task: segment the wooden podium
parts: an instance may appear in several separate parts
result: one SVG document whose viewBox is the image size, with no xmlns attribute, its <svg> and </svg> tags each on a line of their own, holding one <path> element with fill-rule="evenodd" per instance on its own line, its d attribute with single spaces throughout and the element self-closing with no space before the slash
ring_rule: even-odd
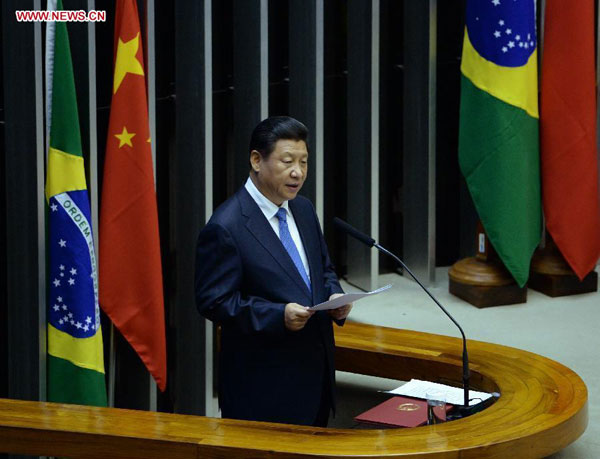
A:
<svg viewBox="0 0 600 459">
<path fill-rule="evenodd" d="M 469 341 L 472 388 L 499 392 L 502 396 L 490 408 L 466 418 L 441 424 L 407 429 L 400 428 L 364 430 L 332 429 L 211 418 L 196 416 L 0 399 L 0 452 L 80 458 L 168 458 L 172 459 L 203 458 L 360 458 L 364 457 L 494 459 L 507 457 L 542 458 L 558 451 L 577 439 L 585 430 L 588 423 L 586 386 L 576 373 L 559 363 L 529 352 L 489 343 Z M 337 366 L 339 370 L 403 380 L 414 378 L 434 380 L 447 383 L 461 380 L 461 339 L 411 331 L 386 328 L 348 322 L 344 327 L 336 328 Z"/>
</svg>

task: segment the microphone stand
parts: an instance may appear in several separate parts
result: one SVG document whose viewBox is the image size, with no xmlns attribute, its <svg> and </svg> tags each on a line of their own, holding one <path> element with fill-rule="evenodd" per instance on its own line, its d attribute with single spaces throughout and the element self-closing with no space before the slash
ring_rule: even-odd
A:
<svg viewBox="0 0 600 459">
<path fill-rule="evenodd" d="M 469 414 L 469 383 L 470 375 L 468 357 L 466 341 L 466 337 L 462 328 L 458 323 L 419 280 L 399 257 L 394 254 L 375 242 L 373 245 L 375 247 L 380 251 L 394 258 L 403 268 L 418 284 L 441 309 L 447 316 L 458 328 L 462 336 L 463 346 L 462 356 L 463 366 L 463 380 L 465 416 Z"/>
<path fill-rule="evenodd" d="M 469 383 L 470 375 L 467 348 L 466 337 L 462 328 L 458 323 L 451 315 L 418 279 L 400 258 L 380 245 L 371 237 L 363 233 L 337 217 L 334 217 L 334 223 L 339 229 L 360 241 L 369 247 L 375 247 L 380 251 L 394 258 L 410 275 L 435 303 L 458 328 L 462 336 L 463 348 L 462 356 L 464 401 L 463 407 L 456 407 L 459 413 L 459 417 L 465 417 L 484 408 L 476 404 L 473 408 L 469 406 Z M 492 399 L 499 397 L 499 394 L 494 393 Z"/>
</svg>

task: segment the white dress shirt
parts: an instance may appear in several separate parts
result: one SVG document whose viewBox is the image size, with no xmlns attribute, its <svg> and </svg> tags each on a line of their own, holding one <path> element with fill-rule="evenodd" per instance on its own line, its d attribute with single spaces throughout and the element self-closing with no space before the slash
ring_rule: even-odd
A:
<svg viewBox="0 0 600 459">
<path fill-rule="evenodd" d="M 293 215 L 289 209 L 288 201 L 284 201 L 281 206 L 279 207 L 263 195 L 258 189 L 249 177 L 245 184 L 245 188 L 261 210 L 274 231 L 278 238 L 280 238 L 279 231 L 279 220 L 276 215 L 280 207 L 286 210 L 287 217 L 286 218 L 290 234 L 298 250 L 302 262 L 310 280 L 310 272 L 307 258 L 298 229 L 294 219 Z"/>
</svg>

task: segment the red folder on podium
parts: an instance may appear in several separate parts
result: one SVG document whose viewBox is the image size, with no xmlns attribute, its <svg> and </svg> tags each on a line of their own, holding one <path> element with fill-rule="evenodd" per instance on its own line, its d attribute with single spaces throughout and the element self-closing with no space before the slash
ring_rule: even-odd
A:
<svg viewBox="0 0 600 459">
<path fill-rule="evenodd" d="M 379 425 L 390 427 L 414 427 L 426 424 L 427 420 L 427 401 L 423 400 L 398 396 L 395 396 L 390 399 L 368 410 L 354 418 L 357 422 Z M 446 405 L 446 412 L 450 410 L 453 405 Z M 445 418 L 445 414 L 439 413 L 438 417 Z M 433 408 L 435 410 L 440 408 Z"/>
</svg>

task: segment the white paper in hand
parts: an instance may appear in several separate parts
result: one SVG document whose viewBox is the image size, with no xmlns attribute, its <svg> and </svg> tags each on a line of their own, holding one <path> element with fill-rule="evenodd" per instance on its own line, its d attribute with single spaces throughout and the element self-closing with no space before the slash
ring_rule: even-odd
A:
<svg viewBox="0 0 600 459">
<path fill-rule="evenodd" d="M 355 302 L 367 296 L 372 296 L 387 290 L 391 288 L 393 284 L 389 284 L 376 290 L 370 292 L 366 292 L 348 293 L 341 296 L 335 299 L 327 301 L 309 308 L 310 311 L 316 311 L 325 310 L 336 309 L 345 305 L 351 303 Z"/>
</svg>

